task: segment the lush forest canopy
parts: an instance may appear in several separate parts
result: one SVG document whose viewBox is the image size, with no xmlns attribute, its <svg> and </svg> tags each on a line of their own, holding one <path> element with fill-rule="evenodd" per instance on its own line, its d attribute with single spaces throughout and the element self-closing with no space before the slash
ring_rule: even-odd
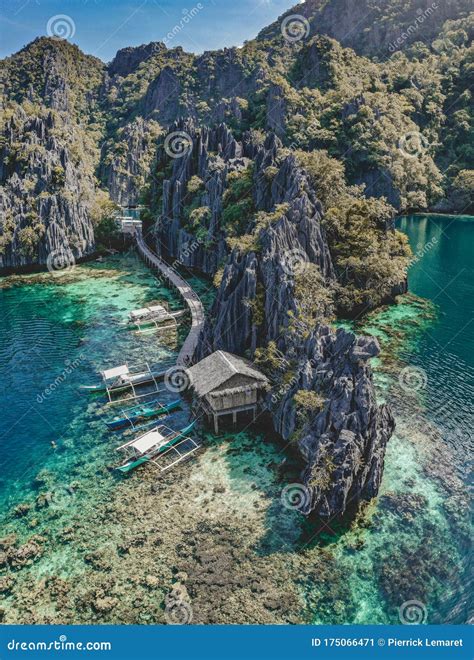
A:
<svg viewBox="0 0 474 660">
<path fill-rule="evenodd" d="M 190 117 L 200 126 L 225 121 L 239 140 L 250 131 L 263 141 L 270 130 L 277 134 L 287 152 L 296 154 L 302 167 L 306 168 L 326 211 L 324 220 L 340 273 L 351 272 L 352 287 L 362 278 L 372 281 L 381 299 L 387 286 L 379 288 L 380 278 L 389 283 L 406 258 L 407 248 L 396 232 L 384 239 L 387 220 L 396 211 L 428 209 L 468 212 L 473 210 L 473 174 L 472 87 L 474 82 L 472 38 L 474 19 L 465 0 L 450 0 L 420 24 L 416 23 L 424 4 L 420 0 L 392 1 L 312 0 L 294 8 L 309 20 L 309 32 L 295 42 L 284 38 L 281 19 L 242 47 L 195 55 L 159 44 L 123 49 L 108 67 L 62 39 L 39 38 L 1 64 L 2 106 L 0 113 L 0 182 L 5 198 L 16 196 L 17 203 L 4 204 L 1 221 L 0 251 L 5 251 L 16 239 L 33 261 L 46 227 L 39 203 L 47 197 L 78 202 L 97 227 L 103 242 L 113 207 L 106 196 L 118 203 L 139 198 L 152 208 L 147 211 L 150 222 L 160 212 L 160 186 L 169 174 L 170 164 L 157 155 L 169 126 L 179 117 Z M 251 167 L 229 176 L 223 199 L 222 223 L 232 247 L 238 237 L 251 250 L 257 241 Z M 194 180 L 182 224 L 200 235 L 210 214 Z M 339 38 L 334 13 L 341 1 L 353 21 L 370 9 L 373 18 L 349 39 Z M 376 258 L 369 258 L 367 240 L 375 247 Z M 353 305 L 359 293 L 344 289 Z M 382 27 L 386 36 L 382 44 L 376 41 Z M 15 176 L 22 178 L 21 195 Z"/>
</svg>

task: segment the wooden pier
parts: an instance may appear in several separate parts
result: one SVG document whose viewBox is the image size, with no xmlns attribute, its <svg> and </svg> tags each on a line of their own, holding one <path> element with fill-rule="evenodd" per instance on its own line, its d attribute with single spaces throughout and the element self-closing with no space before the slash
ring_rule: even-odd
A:
<svg viewBox="0 0 474 660">
<path fill-rule="evenodd" d="M 159 270 L 166 279 L 177 288 L 180 294 L 189 308 L 191 315 L 191 329 L 178 355 L 176 364 L 183 367 L 190 365 L 205 320 L 204 309 L 200 299 L 190 286 L 173 267 L 168 264 L 149 248 L 144 239 L 142 232 L 138 230 L 135 235 L 138 251 L 145 262 L 152 268 Z"/>
</svg>

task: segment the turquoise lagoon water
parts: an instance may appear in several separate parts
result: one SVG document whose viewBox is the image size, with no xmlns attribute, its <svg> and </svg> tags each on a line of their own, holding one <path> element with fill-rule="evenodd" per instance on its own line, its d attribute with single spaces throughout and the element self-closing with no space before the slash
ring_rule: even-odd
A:
<svg viewBox="0 0 474 660">
<path fill-rule="evenodd" d="M 41 471 L 51 469 L 55 482 L 62 488 L 71 482 L 74 465 L 89 461 L 99 453 L 104 463 L 115 462 L 113 436 L 108 435 L 103 421 L 116 413 L 103 399 L 80 393 L 78 386 L 97 382 L 99 371 L 127 362 L 130 368 L 148 363 L 153 364 L 172 361 L 176 346 L 150 341 L 150 337 L 126 330 L 124 324 L 130 311 L 156 300 L 165 299 L 178 307 L 178 302 L 168 290 L 159 287 L 156 280 L 135 256 L 109 258 L 103 262 L 77 266 L 72 272 L 56 276 L 48 274 L 3 278 L 0 293 L 0 379 L 2 383 L 0 428 L 1 456 L 0 500 L 2 513 L 6 511 L 16 502 L 34 492 L 34 479 Z M 161 397 L 165 402 L 176 397 L 165 391 Z"/>
<path fill-rule="evenodd" d="M 408 274 L 410 296 L 402 296 L 397 304 L 371 314 L 355 326 L 357 331 L 376 335 L 382 343 L 382 359 L 373 361 L 379 400 L 387 400 L 391 405 L 398 425 L 387 449 L 383 481 L 372 523 L 362 534 L 359 529 L 351 530 L 338 545 L 337 554 L 341 564 L 353 560 L 350 539 L 360 544 L 357 560 L 360 569 L 351 571 L 352 593 L 358 593 L 360 598 L 356 620 L 397 622 L 403 602 L 415 600 L 422 605 L 424 621 L 460 623 L 468 619 L 471 594 L 470 560 L 471 546 L 469 491 L 471 480 L 474 391 L 474 217 L 418 215 L 399 218 L 397 225 L 408 236 L 414 255 Z"/>
<path fill-rule="evenodd" d="M 470 550 L 466 503 L 467 467 L 471 435 L 473 331 L 472 325 L 474 224 L 469 218 L 403 217 L 399 223 L 419 257 L 409 272 L 410 291 L 422 298 L 404 297 L 400 304 L 372 314 L 355 329 L 378 335 L 384 352 L 374 365 L 378 396 L 393 404 L 398 428 L 388 446 L 381 494 L 350 530 L 324 527 L 308 541 L 305 519 L 296 511 L 289 511 L 280 504 L 281 487 L 298 476 L 280 469 L 284 455 L 281 446 L 249 433 L 217 438 L 207 435 L 195 470 L 183 470 L 179 478 L 196 497 L 193 510 L 181 521 L 174 518 L 168 533 L 178 541 L 193 520 L 215 516 L 254 525 L 253 566 L 298 590 L 302 605 L 296 621 L 320 623 L 399 623 L 399 609 L 405 601 L 418 600 L 429 623 L 465 621 L 468 598 L 466 568 Z M 98 370 L 124 363 L 165 362 L 176 356 L 176 345 L 122 330 L 129 311 L 152 301 L 166 299 L 178 307 L 179 303 L 134 256 L 119 256 L 77 267 L 72 272 L 57 279 L 48 274 L 0 279 L 0 377 L 2 383 L 0 429 L 0 511 L 3 535 L 15 531 L 24 542 L 35 532 L 44 533 L 52 526 L 62 530 L 69 516 L 83 526 L 119 487 L 122 497 L 142 481 L 138 473 L 125 483 L 108 471 L 121 436 L 106 433 L 104 421 L 111 413 L 103 398 L 80 395 L 78 385 L 95 381 Z M 29 611 L 15 593 L 30 588 L 29 575 L 36 579 L 53 573 L 80 585 L 85 570 L 80 542 L 55 545 L 51 540 L 47 555 L 18 572 L 17 585 L 7 597 L 8 621 L 22 621 Z M 422 386 L 413 392 L 400 388 L 399 371 L 405 366 L 422 369 Z M 152 499 L 161 526 L 166 522 L 167 495 Z M 40 509 L 35 503 L 39 492 L 53 492 L 52 508 Z M 185 408 L 166 422 L 178 428 L 188 420 L 189 411 Z M 17 517 L 13 511 L 20 501 L 32 506 L 28 515 Z M 111 535 L 122 537 L 120 522 L 110 521 Z M 208 282 L 200 281 L 200 293 L 212 297 Z M 83 622 L 82 614 L 70 615 L 67 622 Z M 40 601 L 37 621 L 43 622 Z M 55 620 L 63 621 L 60 606 Z M 51 604 L 45 594 L 45 613 Z M 104 617 L 100 621 L 120 622 L 116 619 Z M 124 580 L 117 567 L 116 581 Z M 165 401 L 176 396 L 165 393 Z M 262 501 L 265 506 L 262 526 Z"/>
<path fill-rule="evenodd" d="M 402 218 L 398 227 L 408 235 L 416 259 L 409 272 L 410 291 L 433 302 L 436 306 L 436 321 L 425 329 L 416 343 L 415 349 L 409 355 L 410 363 L 423 369 L 426 374 L 426 387 L 423 392 L 427 416 L 442 428 L 445 442 L 449 444 L 457 455 L 456 467 L 464 473 L 472 460 L 474 417 L 474 218 L 467 216 L 413 216 Z"/>
</svg>

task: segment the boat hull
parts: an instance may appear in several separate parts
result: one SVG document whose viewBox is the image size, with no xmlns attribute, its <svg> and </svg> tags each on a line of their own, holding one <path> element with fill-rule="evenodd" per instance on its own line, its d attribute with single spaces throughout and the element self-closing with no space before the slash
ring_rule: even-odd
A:
<svg viewBox="0 0 474 660">
<path fill-rule="evenodd" d="M 113 420 L 105 423 L 110 430 L 115 430 L 126 427 L 133 426 L 134 422 L 139 420 L 153 417 L 169 413 L 179 408 L 181 404 L 180 400 L 176 400 L 164 406 L 145 412 L 135 414 L 128 417 Z"/>
<path fill-rule="evenodd" d="M 145 457 L 141 458 L 116 468 L 119 471 L 123 473 L 127 473 L 133 470 L 143 464 L 149 461 L 149 458 Z"/>
</svg>

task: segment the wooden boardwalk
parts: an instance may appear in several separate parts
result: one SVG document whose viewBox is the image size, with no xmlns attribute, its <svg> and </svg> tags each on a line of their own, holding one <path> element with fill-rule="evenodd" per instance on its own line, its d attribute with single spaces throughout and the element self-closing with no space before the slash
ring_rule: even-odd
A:
<svg viewBox="0 0 474 660">
<path fill-rule="evenodd" d="M 188 335 L 179 352 L 176 363 L 180 366 L 186 366 L 190 365 L 205 319 L 204 309 L 200 299 L 190 286 L 179 274 L 173 267 L 168 264 L 149 248 L 145 241 L 141 231 L 136 231 L 135 234 L 138 250 L 141 256 L 150 267 L 159 270 L 169 282 L 171 282 L 178 290 L 188 307 L 191 313 L 191 327 Z"/>
</svg>

